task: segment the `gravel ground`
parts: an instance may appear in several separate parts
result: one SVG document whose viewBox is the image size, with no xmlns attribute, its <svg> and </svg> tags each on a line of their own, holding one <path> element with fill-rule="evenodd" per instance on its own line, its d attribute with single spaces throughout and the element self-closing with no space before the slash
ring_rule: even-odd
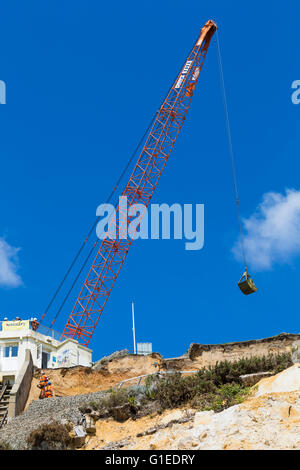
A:
<svg viewBox="0 0 300 470">
<path fill-rule="evenodd" d="M 74 425 L 81 424 L 84 416 L 78 409 L 82 406 L 87 405 L 92 401 L 102 398 L 106 393 L 101 391 L 94 393 L 69 397 L 55 397 L 32 402 L 26 412 L 10 420 L 0 431 L 0 442 L 8 442 L 13 449 L 19 450 L 27 448 L 26 439 L 31 432 L 36 429 L 39 425 L 53 421 L 57 421 L 66 420 L 71 421 Z"/>
</svg>

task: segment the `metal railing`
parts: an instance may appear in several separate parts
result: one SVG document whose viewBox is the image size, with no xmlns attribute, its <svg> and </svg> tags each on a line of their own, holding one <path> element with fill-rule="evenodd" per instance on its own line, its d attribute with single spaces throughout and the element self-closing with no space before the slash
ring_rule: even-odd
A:
<svg viewBox="0 0 300 470">
<path fill-rule="evenodd" d="M 0 423 L 0 430 L 4 424 L 5 424 L 8 412 L 8 409 L 7 409 L 4 414 L 4 415 L 1 420 Z"/>
<path fill-rule="evenodd" d="M 4 397 L 7 392 L 8 386 L 7 382 L 6 384 L 5 382 L 2 386 L 0 393 L 0 406 L 3 399 L 4 402 Z M 0 430 L 4 424 L 5 423 L 8 412 L 8 405 L 7 407 L 2 418 L 0 420 Z M 6 406 L 5 404 L 4 407 Z"/>
<path fill-rule="evenodd" d="M 44 326 L 45 325 L 39 325 L 36 331 L 36 332 L 52 338 L 58 341 L 60 341 L 61 337 L 61 333 L 60 333 L 57 331 L 52 329 L 52 328 Z"/>
<path fill-rule="evenodd" d="M 154 376 L 158 378 L 162 378 L 161 376 L 169 374 L 179 373 L 180 374 L 192 374 L 200 372 L 198 371 L 200 370 L 186 371 L 177 371 L 174 370 L 170 371 L 164 371 L 156 372 L 138 376 L 123 380 L 117 384 L 117 389 L 120 390 L 124 383 L 127 383 L 131 381 L 137 380 L 137 384 L 135 385 L 140 385 L 143 378 L 150 376 Z"/>
<path fill-rule="evenodd" d="M 4 396 L 7 390 L 8 386 L 8 385 L 6 382 L 2 387 L 0 391 L 0 404 L 2 400 L 2 399 Z"/>
</svg>

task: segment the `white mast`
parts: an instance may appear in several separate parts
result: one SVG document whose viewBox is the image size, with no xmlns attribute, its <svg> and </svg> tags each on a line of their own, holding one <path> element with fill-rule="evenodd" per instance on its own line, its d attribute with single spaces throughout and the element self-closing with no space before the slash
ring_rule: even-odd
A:
<svg viewBox="0 0 300 470">
<path fill-rule="evenodd" d="M 133 329 L 132 327 L 133 333 L 134 349 L 134 354 L 136 354 L 136 345 L 135 330 L 135 326 L 134 309 L 134 302 L 132 302 L 132 315 Z"/>
</svg>

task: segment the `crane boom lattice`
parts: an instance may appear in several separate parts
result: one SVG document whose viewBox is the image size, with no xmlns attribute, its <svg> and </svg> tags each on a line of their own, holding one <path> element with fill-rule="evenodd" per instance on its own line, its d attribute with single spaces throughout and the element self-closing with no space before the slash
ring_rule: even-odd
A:
<svg viewBox="0 0 300 470">
<path fill-rule="evenodd" d="M 154 123 L 146 139 L 140 155 L 122 195 L 127 197 L 128 210 L 132 205 L 140 203 L 147 207 L 159 180 L 187 114 L 191 101 L 207 52 L 211 39 L 217 28 L 216 24 L 210 19 L 202 29 L 200 36 L 189 55 L 183 67 L 157 113 Z M 118 205 L 116 209 L 116 215 L 110 223 L 115 230 L 117 235 L 116 239 L 105 238 L 102 242 L 79 294 L 61 337 L 71 337 L 87 347 L 90 341 L 133 240 L 132 236 L 124 239 L 118 235 L 128 231 L 121 225 L 126 223 L 127 228 L 133 217 L 120 217 L 123 208 Z M 111 232 L 111 226 L 107 232 Z"/>
</svg>

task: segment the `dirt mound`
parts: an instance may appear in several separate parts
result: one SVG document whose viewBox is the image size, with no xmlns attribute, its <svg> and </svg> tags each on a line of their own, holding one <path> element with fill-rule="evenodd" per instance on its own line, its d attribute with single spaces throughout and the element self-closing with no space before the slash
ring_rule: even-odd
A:
<svg viewBox="0 0 300 470">
<path fill-rule="evenodd" d="M 252 395 L 242 403 L 230 407 L 220 412 L 211 410 L 198 412 L 186 405 L 176 409 L 157 412 L 153 409 L 148 415 L 118 423 L 111 417 L 97 417 L 95 435 L 87 435 L 84 449 L 167 449 L 181 450 L 252 449 L 300 449 L 300 365 L 295 365 L 272 377 L 262 380 L 252 388 Z M 25 413 L 11 420 L 0 432 L 0 440 L 7 441 L 15 448 L 21 448 L 25 445 L 26 435 L 38 425 L 56 419 L 66 419 L 75 424 L 80 423 L 88 411 L 82 410 L 90 406 L 92 401 L 103 399 L 105 393 L 95 389 L 108 388 L 107 383 L 137 373 L 136 369 L 127 371 L 131 364 L 130 356 L 126 361 L 122 358 L 118 365 L 111 363 L 112 369 L 96 371 L 83 367 L 47 371 L 59 392 L 69 396 L 34 401 Z M 140 359 L 139 372 L 144 367 L 155 367 L 149 357 Z M 91 388 L 93 393 L 88 395 L 77 394 L 83 389 L 86 394 Z M 34 379 L 36 384 L 39 376 L 38 370 Z M 39 393 L 37 388 L 31 392 Z"/>
<path fill-rule="evenodd" d="M 300 365 L 295 365 L 272 377 L 260 381 L 258 385 L 253 387 L 253 396 L 241 404 L 230 407 L 219 413 L 212 411 L 197 412 L 184 408 L 165 412 L 161 415 L 148 416 L 135 421 L 130 419 L 121 425 L 110 419 L 98 421 L 96 425 L 97 433 L 87 442 L 86 449 L 104 449 L 108 448 L 130 450 L 148 449 L 167 450 L 246 450 L 296 449 L 300 449 Z"/>
<path fill-rule="evenodd" d="M 87 367 L 79 366 L 71 368 L 51 369 L 45 369 L 46 374 L 51 380 L 53 387 L 55 396 L 70 396 L 95 392 L 108 389 L 116 385 L 121 381 L 141 375 L 157 372 L 158 368 L 155 363 L 161 363 L 161 356 L 158 354 L 153 354 L 146 356 L 138 356 L 130 355 L 113 359 L 103 363 L 101 369 L 95 370 Z M 37 370 L 34 375 L 28 400 L 25 409 L 27 409 L 31 402 L 39 398 L 39 390 L 38 385 L 41 371 Z"/>
</svg>

